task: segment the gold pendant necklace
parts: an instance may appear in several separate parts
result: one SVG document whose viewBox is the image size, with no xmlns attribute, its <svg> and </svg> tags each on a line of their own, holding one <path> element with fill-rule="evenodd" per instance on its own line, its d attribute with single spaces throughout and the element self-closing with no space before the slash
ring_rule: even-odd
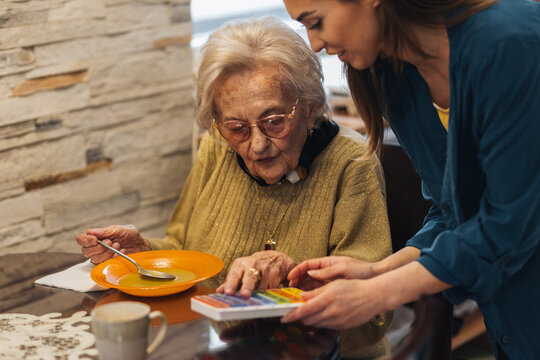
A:
<svg viewBox="0 0 540 360">
<path fill-rule="evenodd" d="M 264 250 L 275 250 L 276 246 L 276 241 L 273 239 L 283 219 L 294 199 L 295 194 L 296 190 L 296 186 L 295 186 L 290 200 L 285 210 L 281 214 L 276 226 L 272 232 L 269 231 L 268 224 L 265 217 L 263 215 L 264 227 L 266 232 L 269 238 L 265 242 Z M 256 193 L 256 202 L 258 207 L 261 207 L 261 202 L 259 194 L 259 186 L 255 183 Z"/>
</svg>

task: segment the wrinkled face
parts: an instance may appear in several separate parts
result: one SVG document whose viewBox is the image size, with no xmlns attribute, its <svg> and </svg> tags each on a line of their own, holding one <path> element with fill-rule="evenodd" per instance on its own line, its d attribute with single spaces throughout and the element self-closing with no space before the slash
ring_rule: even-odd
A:
<svg viewBox="0 0 540 360">
<path fill-rule="evenodd" d="M 325 48 L 329 55 L 338 55 L 341 61 L 346 62 L 357 69 L 365 69 L 372 65 L 382 50 L 382 24 L 379 6 L 379 0 L 360 0 L 345 2 L 333 0 L 284 0 L 285 5 L 291 17 L 301 22 L 306 28 L 312 50 L 318 52 Z"/>
<path fill-rule="evenodd" d="M 296 99 L 288 99 L 283 90 L 283 82 L 276 67 L 262 66 L 255 70 L 234 72 L 223 77 L 216 89 L 214 100 L 217 112 L 216 120 L 218 123 L 232 120 L 243 121 L 251 123 L 275 114 L 287 114 L 291 112 Z M 282 138 L 274 138 L 264 135 L 257 126 L 251 127 L 251 134 L 247 140 L 239 143 L 228 142 L 231 147 L 242 157 L 250 173 L 263 179 L 266 183 L 271 184 L 278 182 L 282 177 L 297 167 L 300 154 L 308 134 L 308 129 L 313 129 L 313 122 L 307 110 L 299 103 L 296 107 L 296 113 L 291 123 L 292 127 L 290 132 Z"/>
</svg>

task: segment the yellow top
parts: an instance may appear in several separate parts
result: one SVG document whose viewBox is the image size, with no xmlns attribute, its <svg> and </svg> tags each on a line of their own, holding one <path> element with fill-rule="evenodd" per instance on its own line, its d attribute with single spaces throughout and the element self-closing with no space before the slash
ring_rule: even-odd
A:
<svg viewBox="0 0 540 360">
<path fill-rule="evenodd" d="M 433 104 L 437 111 L 441 122 L 445 129 L 448 131 L 449 117 L 449 113 L 450 109 L 448 108 L 443 108 L 439 106 L 435 103 L 433 101 Z"/>
<path fill-rule="evenodd" d="M 150 240 L 153 249 L 182 249 L 206 252 L 219 257 L 224 263 L 224 268 L 217 276 L 218 283 L 223 282 L 234 259 L 263 250 L 268 235 L 265 229 L 265 217 L 268 229 L 275 232 L 276 250 L 288 255 L 298 263 L 306 259 L 331 255 L 344 255 L 371 262 L 377 261 L 391 254 L 391 246 L 382 169 L 376 156 L 362 158 L 367 148 L 363 137 L 352 130 L 340 126 L 339 132 L 325 150 L 313 161 L 306 179 L 293 183 L 265 186 L 260 186 L 241 169 L 234 153 L 207 134 L 202 140 L 198 155 L 168 225 L 166 238 Z M 384 340 L 383 336 L 392 316 L 385 312 L 353 332 L 348 331 L 342 332 L 342 355 L 357 355 L 360 348 L 368 358 L 382 353 Z M 255 198 L 257 185 L 260 199 Z M 286 209 L 286 213 L 278 226 L 279 221 Z"/>
</svg>

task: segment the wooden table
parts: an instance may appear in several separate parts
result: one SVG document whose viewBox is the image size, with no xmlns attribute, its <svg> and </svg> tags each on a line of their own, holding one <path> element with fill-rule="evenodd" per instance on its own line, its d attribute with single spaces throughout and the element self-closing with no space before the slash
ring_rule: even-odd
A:
<svg viewBox="0 0 540 360">
<path fill-rule="evenodd" d="M 184 292 L 164 297 L 148 298 L 131 296 L 112 289 L 102 292 L 83 293 L 33 285 L 35 280 L 47 274 L 58 271 L 85 260 L 81 255 L 61 253 L 29 253 L 0 256 L 0 359 L 53 359 L 55 354 L 63 354 L 66 359 L 98 359 L 93 336 L 89 328 L 89 313 L 94 307 L 111 302 L 128 300 L 146 303 L 154 310 L 161 310 L 168 319 L 168 331 L 165 339 L 149 359 L 339 359 L 339 337 L 337 332 L 331 330 L 308 328 L 298 324 L 281 325 L 277 319 L 262 319 L 237 322 L 213 322 L 190 310 L 190 298 L 195 295 L 211 293 L 216 286 L 210 281 L 199 284 Z M 16 349 L 6 349 L 6 340 L 8 345 L 17 344 Z"/>
</svg>

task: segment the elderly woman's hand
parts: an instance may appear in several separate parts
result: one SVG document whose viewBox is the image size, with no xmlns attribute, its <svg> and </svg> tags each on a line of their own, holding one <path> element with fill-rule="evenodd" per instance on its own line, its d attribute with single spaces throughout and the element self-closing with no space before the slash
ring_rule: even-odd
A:
<svg viewBox="0 0 540 360">
<path fill-rule="evenodd" d="M 78 234 L 76 239 L 78 244 L 82 247 L 82 252 L 85 257 L 90 258 L 93 263 L 97 264 L 116 256 L 112 251 L 108 250 L 97 242 L 98 239 L 126 254 L 151 250 L 150 245 L 147 240 L 142 237 L 137 229 L 132 225 L 113 225 L 108 227 L 89 229 Z"/>
<path fill-rule="evenodd" d="M 330 281 L 338 279 L 366 279 L 376 275 L 375 267 L 375 263 L 371 263 L 344 256 L 328 256 L 304 261 L 299 265 L 292 269 L 288 276 L 290 282 L 290 286 L 298 286 L 305 290 L 309 290 L 317 288 L 325 284 Z"/>
<path fill-rule="evenodd" d="M 240 287 L 240 294 L 245 297 L 249 297 L 254 289 L 266 289 L 277 288 L 283 280 L 285 280 L 290 270 L 296 266 L 295 261 L 285 254 L 275 251 L 259 251 L 250 256 L 238 258 L 234 261 L 230 269 L 225 283 L 218 287 L 217 292 L 233 295 Z"/>
</svg>

